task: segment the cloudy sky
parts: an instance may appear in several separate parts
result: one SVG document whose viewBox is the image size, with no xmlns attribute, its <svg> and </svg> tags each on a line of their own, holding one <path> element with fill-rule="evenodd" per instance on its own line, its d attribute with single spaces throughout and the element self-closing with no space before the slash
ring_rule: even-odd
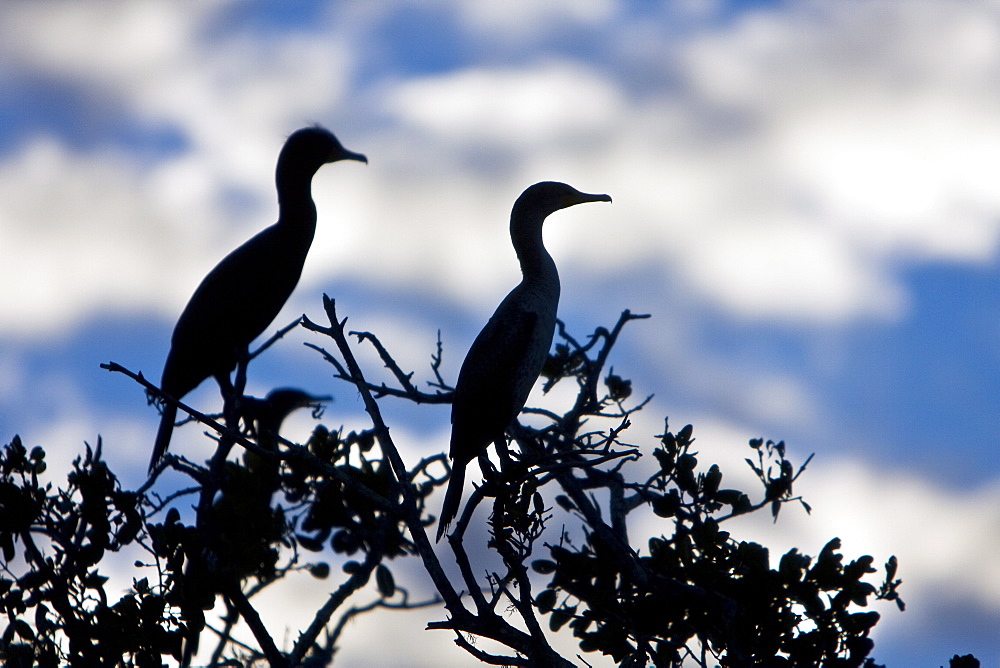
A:
<svg viewBox="0 0 1000 668">
<path fill-rule="evenodd" d="M 97 368 L 109 359 L 158 378 L 176 317 L 200 279 L 224 254 L 274 220 L 273 162 L 288 133 L 319 121 L 371 161 L 324 166 L 313 182 L 320 227 L 299 288 L 276 324 L 307 314 L 322 319 L 321 294 L 333 295 L 353 328 L 376 331 L 403 365 L 424 374 L 440 328 L 447 372 L 453 379 L 468 344 L 518 276 L 506 229 L 510 205 L 524 187 L 542 179 L 612 195 L 614 204 L 582 206 L 551 216 L 545 238 L 564 279 L 561 316 L 580 337 L 628 308 L 654 317 L 628 326 L 612 363 L 642 394 L 656 393 L 630 439 L 651 444 L 666 415 L 674 427 L 693 422 L 703 460 L 726 462 L 735 477 L 749 437 L 785 439 L 795 460 L 817 453 L 799 488 L 815 511 L 788 508 L 777 524 L 748 522 L 737 536 L 815 554 L 836 534 L 848 556 L 899 557 L 906 613 L 882 605 L 874 657 L 891 666 L 939 666 L 957 652 L 1000 665 L 1000 456 L 1000 261 L 1000 3 L 993 0 L 671 2 L 398 0 L 390 2 L 6 3 L 0 27 L 0 278 L 0 439 L 45 445 L 56 471 L 101 434 L 107 457 L 128 487 L 141 485 L 158 416 L 135 384 Z M 363 426 L 360 403 L 301 342 L 317 339 L 297 331 L 250 370 L 251 393 L 289 384 L 336 396 L 323 421 Z M 429 665 L 465 659 L 444 636 L 420 631 L 433 612 L 360 622 L 345 640 L 344 661 L 418 661 L 407 643 L 424 643 Z M 409 461 L 446 448 L 448 419 L 444 406 L 412 411 L 386 403 L 394 432 Z M 177 431 L 173 447 L 189 454 L 204 446 L 196 428 Z M 217 391 L 207 383 L 189 399 L 208 410 L 219 407 Z M 400 643 L 377 642 L 380 624 L 392 623 Z M 304 417 L 292 426 L 307 434 L 313 423 Z"/>
</svg>

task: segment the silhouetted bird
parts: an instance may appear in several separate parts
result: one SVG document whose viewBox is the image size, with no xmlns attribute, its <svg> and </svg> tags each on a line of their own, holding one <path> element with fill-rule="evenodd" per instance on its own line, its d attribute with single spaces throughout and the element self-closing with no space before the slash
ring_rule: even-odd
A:
<svg viewBox="0 0 1000 668">
<path fill-rule="evenodd" d="M 229 461 L 219 493 L 208 512 L 200 519 L 198 540 L 202 541 L 201 547 L 187 562 L 182 576 L 168 596 L 172 603 L 179 604 L 189 618 L 191 634 L 184 640 L 182 665 L 189 665 L 200 644 L 198 630 L 204 626 L 203 610 L 211 610 L 215 605 L 217 594 L 238 590 L 241 581 L 253 576 L 263 583 L 275 579 L 279 545 L 287 525 L 282 509 L 271 507 L 271 499 L 279 484 L 279 461 L 247 450 L 244 454 L 245 468 Z M 242 411 L 255 430 L 258 446 L 276 452 L 278 433 L 285 419 L 296 409 L 319 404 L 330 397 L 313 397 L 297 389 L 282 388 L 271 391 L 266 398 L 243 397 Z"/>
<path fill-rule="evenodd" d="M 277 452 L 279 431 L 285 419 L 297 409 L 309 407 L 318 408 L 332 397 L 315 397 L 295 388 L 279 388 L 271 391 L 264 399 L 253 397 L 243 397 L 242 414 L 253 422 L 258 446 L 269 451 Z M 260 489 L 276 489 L 279 464 L 277 459 L 267 458 L 247 450 L 243 455 L 246 468 L 256 479 L 254 486 Z M 266 500 L 270 501 L 270 493 Z"/>
<path fill-rule="evenodd" d="M 323 402 L 331 400 L 328 396 L 318 397 L 294 388 L 278 388 L 273 390 L 263 399 L 248 396 L 244 398 L 243 408 L 245 415 L 254 422 L 260 447 L 270 450 L 276 449 L 275 437 L 286 418 L 297 409 L 308 407 L 320 408 Z"/>
<path fill-rule="evenodd" d="M 225 396 L 231 388 L 229 376 L 252 342 L 270 325 L 296 286 L 314 235 L 317 215 L 311 195 L 311 179 L 322 165 L 342 160 L 355 160 L 367 163 L 366 156 L 345 149 L 332 133 L 318 126 L 298 130 L 288 138 L 278 157 L 276 175 L 279 209 L 279 220 L 227 255 L 204 279 L 181 314 L 173 333 L 171 346 L 162 375 L 161 389 L 174 399 L 180 399 L 210 376 L 216 378 Z M 177 407 L 166 401 L 150 464 L 151 472 L 166 452 L 176 417 Z"/>
<path fill-rule="evenodd" d="M 243 455 L 245 467 L 238 466 L 235 462 L 228 462 L 225 479 L 211 510 L 208 526 L 212 527 L 214 549 L 221 570 L 241 580 L 252 573 L 264 580 L 272 579 L 278 554 L 276 543 L 281 539 L 285 526 L 284 513 L 271 507 L 272 497 L 279 487 L 280 460 L 246 450 Z M 296 389 L 281 388 L 270 392 L 265 399 L 245 396 L 242 407 L 245 414 L 254 424 L 258 446 L 277 455 L 279 431 L 285 419 L 297 409 L 312 406 L 317 407 L 330 397 L 314 397 Z"/>
<path fill-rule="evenodd" d="M 516 201 L 511 212 L 510 234 L 522 273 L 522 281 L 504 299 L 473 343 L 461 367 L 453 398 L 450 455 L 453 461 L 452 472 L 439 522 L 437 540 L 441 539 L 458 512 L 463 490 L 466 466 L 493 442 L 499 442 L 522 408 L 542 368 L 553 339 L 560 289 L 557 267 L 543 245 L 542 230 L 544 219 L 555 211 L 585 202 L 612 201 L 608 195 L 582 193 L 563 183 L 542 181 L 527 188 Z"/>
</svg>

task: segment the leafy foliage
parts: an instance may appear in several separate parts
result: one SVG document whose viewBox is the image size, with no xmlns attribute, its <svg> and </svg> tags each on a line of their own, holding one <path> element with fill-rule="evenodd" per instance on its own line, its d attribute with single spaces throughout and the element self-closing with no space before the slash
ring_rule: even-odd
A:
<svg viewBox="0 0 1000 668">
<path fill-rule="evenodd" d="M 879 619 L 879 613 L 852 611 L 852 606 L 866 607 L 870 598 L 898 600 L 895 557 L 886 565 L 886 580 L 880 591 L 861 578 L 876 571 L 868 555 L 843 566 L 839 538 L 830 540 L 815 561 L 793 549 L 781 557 L 777 569 L 771 569 L 768 549 L 754 542 L 737 541 L 719 525 L 727 519 L 773 504 L 774 514 L 791 498 L 792 467 L 784 457 L 784 449 L 769 441 L 766 447 L 780 476 L 765 476 L 762 468 L 750 462 L 765 483 L 764 500 L 754 506 L 743 491 L 719 489 L 723 477 L 716 465 L 698 474 L 690 425 L 675 435 L 666 430 L 655 453 L 660 469 L 645 485 L 625 484 L 661 517 L 674 519 L 672 536 L 650 538 L 646 557 L 638 555 L 623 540 L 607 541 L 605 533 L 589 532 L 582 547 L 550 546 L 551 559 L 533 562 L 536 572 L 553 575 L 550 585 L 537 597 L 543 612 L 551 612 L 550 629 L 557 630 L 568 623 L 584 651 L 603 651 L 620 663 L 678 665 L 687 657 L 704 664 L 706 659 L 695 656 L 689 642 L 693 639 L 724 666 L 770 665 L 861 665 L 874 645 L 867 635 Z M 759 452 L 765 448 L 757 438 L 750 445 Z"/>
<path fill-rule="evenodd" d="M 622 440 L 648 399 L 636 400 L 631 381 L 605 366 L 623 327 L 640 317 L 626 311 L 612 328 L 599 328 L 582 344 L 560 327 L 560 339 L 543 372 L 546 391 L 560 383 L 576 383 L 576 401 L 566 410 L 529 409 L 534 427 L 515 422 L 496 461 L 481 457 L 483 477 L 460 515 L 444 549 L 434 549 L 424 529 L 435 521 L 426 506 L 433 491 L 446 482 L 444 454 L 406 466 L 380 413 L 379 401 L 392 399 L 423 403 L 449 403 L 451 389 L 439 373 L 443 350 L 439 341 L 426 391 L 416 384 L 372 333 L 353 333 L 359 344 L 372 345 L 390 376 L 375 383 L 365 379 L 331 299 L 325 301 L 329 326 L 305 320 L 301 325 L 333 342 L 334 351 L 310 343 L 363 400 L 371 427 L 349 432 L 320 425 L 302 446 L 279 437 L 280 423 L 264 420 L 268 402 L 233 394 L 221 421 L 178 404 L 213 433 L 215 453 L 203 464 L 171 454 L 142 489 L 126 492 L 101 457 L 101 441 L 74 462 L 64 489 L 45 482 L 45 453 L 14 438 L 0 457 L 0 609 L 7 621 L 0 648 L 5 665 L 160 665 L 163 656 L 187 663 L 204 640 L 214 640 L 210 665 L 328 665 L 348 619 L 374 610 L 444 604 L 449 618 L 427 624 L 450 632 L 456 645 L 485 663 L 513 665 L 573 666 L 551 646 L 553 634 L 573 634 L 583 654 L 603 654 L 623 666 L 873 666 L 871 633 L 880 615 L 868 607 L 875 601 L 893 601 L 902 610 L 896 559 L 890 557 L 879 580 L 872 556 L 847 559 L 833 537 L 814 558 L 793 549 L 773 560 L 767 547 L 734 536 L 732 519 L 764 511 L 776 521 L 788 503 L 810 508 L 793 490 L 810 459 L 796 468 L 781 441 L 751 439 L 746 460 L 760 489 L 736 490 L 718 465 L 701 461 L 690 424 L 673 433 L 667 424 L 649 448 Z M 254 605 L 254 596 L 300 571 L 315 578 L 331 595 L 289 645 L 280 649 Z M 419 557 L 437 595 L 415 604 L 391 567 L 393 559 Z M 133 558 L 137 574 L 130 589 L 115 602 L 109 599 L 104 564 L 113 553 Z M 487 545 L 497 559 L 487 566 L 468 554 L 482 535 L 475 521 L 479 507 L 487 509 Z M 187 478 L 189 486 L 164 496 L 156 486 L 165 467 Z M 659 534 L 639 543 L 629 533 L 655 523 Z M 106 368 L 129 375 L 157 397 L 157 388 L 117 364 Z M 449 578 L 440 560 L 454 558 L 460 575 Z M 239 641 L 235 629 L 243 623 L 257 645 Z M 205 615 L 220 600 L 225 610 L 217 620 Z M 952 666 L 973 665 L 974 657 L 954 657 Z M 471 640 L 477 637 L 496 641 L 489 651 Z"/>
</svg>

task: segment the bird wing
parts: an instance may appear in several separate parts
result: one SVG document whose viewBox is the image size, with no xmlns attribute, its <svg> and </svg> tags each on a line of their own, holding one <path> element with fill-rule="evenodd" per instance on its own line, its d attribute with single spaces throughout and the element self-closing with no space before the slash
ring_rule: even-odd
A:
<svg viewBox="0 0 1000 668">
<path fill-rule="evenodd" d="M 497 310 L 473 343 L 460 372 L 452 408 L 452 424 L 451 457 L 456 460 L 470 461 L 491 442 L 501 437 L 522 407 L 537 376 L 537 368 L 533 374 L 526 363 L 533 342 L 537 337 L 538 313 L 517 308 L 509 296 Z"/>
<path fill-rule="evenodd" d="M 212 330 L 215 338 L 237 340 L 245 346 L 264 331 L 278 313 L 297 283 L 301 270 L 301 262 L 294 261 L 284 257 L 288 252 L 278 229 L 274 225 L 260 232 L 228 255 L 206 276 L 189 303 L 189 309 L 196 310 L 203 328 Z"/>
<path fill-rule="evenodd" d="M 173 335 L 171 352 L 164 372 L 164 387 L 178 396 L 191 390 L 207 377 L 220 373 L 227 374 L 234 368 L 240 354 L 275 318 L 297 283 L 302 264 L 290 261 L 278 266 L 276 258 L 283 258 L 280 246 L 287 243 L 276 227 L 272 226 L 260 232 L 228 255 L 203 279 L 179 319 Z"/>
</svg>

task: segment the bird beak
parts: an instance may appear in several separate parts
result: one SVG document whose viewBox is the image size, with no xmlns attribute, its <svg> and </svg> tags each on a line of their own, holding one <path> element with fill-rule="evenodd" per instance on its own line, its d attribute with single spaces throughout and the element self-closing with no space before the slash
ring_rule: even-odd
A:
<svg viewBox="0 0 1000 668">
<path fill-rule="evenodd" d="M 606 194 L 591 194 L 579 192 L 567 196 L 564 208 L 578 204 L 593 202 L 613 202 L 610 196 Z"/>
<path fill-rule="evenodd" d="M 352 160 L 361 162 L 367 164 L 368 162 L 367 157 L 362 154 L 354 152 L 341 148 L 341 150 L 333 152 L 329 157 L 329 162 L 333 162 L 341 160 Z"/>
</svg>

